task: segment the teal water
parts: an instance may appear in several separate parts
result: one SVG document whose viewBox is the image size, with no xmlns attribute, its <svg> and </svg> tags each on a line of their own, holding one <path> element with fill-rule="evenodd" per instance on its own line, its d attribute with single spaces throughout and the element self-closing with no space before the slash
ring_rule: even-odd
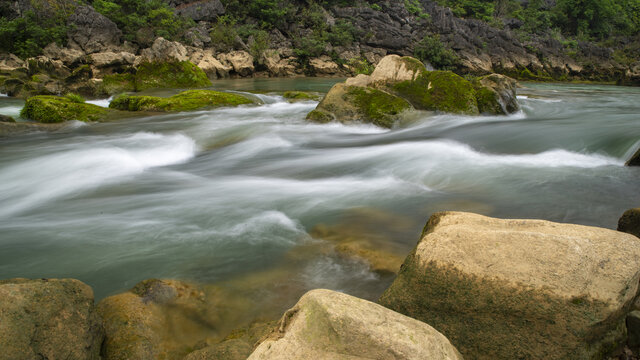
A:
<svg viewBox="0 0 640 360">
<path fill-rule="evenodd" d="M 74 123 L 55 133 L 38 133 L 0 139 L 0 278 L 73 277 L 92 285 L 98 298 L 126 290 L 145 278 L 168 278 L 251 287 L 262 299 L 279 297 L 292 304 L 304 290 L 319 287 L 335 289 L 374 300 L 393 279 L 371 272 L 367 264 L 329 251 L 315 235 L 322 226 L 343 235 L 372 239 L 399 254 L 409 253 L 430 213 L 445 210 L 470 211 L 503 218 L 533 218 L 614 228 L 624 209 L 640 206 L 640 168 L 623 167 L 624 162 L 640 145 L 640 88 L 606 86 L 530 84 L 518 91 L 522 112 L 508 116 L 472 117 L 423 113 L 406 119 L 396 129 L 386 130 L 364 125 L 308 124 L 303 117 L 316 106 L 316 102 L 289 103 L 271 91 L 296 90 L 327 91 L 336 79 L 265 79 L 216 82 L 215 88 L 237 91 L 258 91 L 264 106 L 148 116 L 92 125 Z M 0 97 L 0 113 L 17 116 L 23 102 Z"/>
</svg>

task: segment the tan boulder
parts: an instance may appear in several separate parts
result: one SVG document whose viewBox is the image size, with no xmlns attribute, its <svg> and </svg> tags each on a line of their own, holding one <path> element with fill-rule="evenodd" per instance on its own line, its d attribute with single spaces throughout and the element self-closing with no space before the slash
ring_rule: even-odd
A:
<svg viewBox="0 0 640 360">
<path fill-rule="evenodd" d="M 26 63 L 20 58 L 13 54 L 2 54 L 0 57 L 0 72 L 5 72 L 12 71 L 17 69 L 26 67 Z"/>
<path fill-rule="evenodd" d="M 494 100 L 498 101 L 491 101 L 491 105 L 496 105 L 500 107 L 500 110 L 496 109 L 490 112 L 497 113 L 510 114 L 520 109 L 517 99 L 516 90 L 518 86 L 518 82 L 514 79 L 504 75 L 498 74 L 491 74 L 489 75 L 478 78 L 480 84 L 486 89 L 488 89 L 494 93 Z"/>
<path fill-rule="evenodd" d="M 274 332 L 258 345 L 247 360 L 310 359 L 324 360 L 357 359 L 463 359 L 455 347 L 441 334 L 429 325 L 389 310 L 377 304 L 341 293 L 328 290 L 314 290 L 305 294 L 294 307 L 286 312 Z"/>
<path fill-rule="evenodd" d="M 75 359 L 100 360 L 100 346 L 104 336 L 100 320 L 94 310 L 94 300 L 92 288 L 75 279 L 42 279 L 36 280 L 22 279 L 0 280 L 0 360 L 61 359 Z"/>
<path fill-rule="evenodd" d="M 86 54 L 82 51 L 77 49 L 67 48 L 62 48 L 54 42 L 50 44 L 43 49 L 43 54 L 47 57 L 53 59 L 62 61 L 66 66 L 71 66 L 76 64 L 82 61 Z"/>
<path fill-rule="evenodd" d="M 340 71 L 339 65 L 333 61 L 329 56 L 323 56 L 319 58 L 313 58 L 309 60 L 309 64 L 317 76 L 318 75 L 337 75 Z"/>
<path fill-rule="evenodd" d="M 155 40 L 150 48 L 144 49 L 141 51 L 141 55 L 146 61 L 153 62 L 179 62 L 188 60 L 187 49 L 181 43 L 169 41 L 161 37 L 155 39 Z"/>
<path fill-rule="evenodd" d="M 264 64 L 267 68 L 271 76 L 280 76 L 278 77 L 295 76 L 295 66 L 292 62 L 292 58 L 281 58 L 278 51 L 274 50 L 266 50 L 262 56 L 262 60 Z"/>
<path fill-rule="evenodd" d="M 430 324 L 447 336 L 463 355 L 479 359 L 523 358 L 548 359 L 601 359 L 607 350 L 617 345 L 624 338 L 624 317 L 637 295 L 640 276 L 640 240 L 632 235 L 600 228 L 538 220 L 502 220 L 469 213 L 445 212 L 433 215 L 424 230 L 422 239 L 404 263 L 398 277 L 380 299 L 380 303 L 392 309 Z"/>
<path fill-rule="evenodd" d="M 90 55 L 93 65 L 98 68 L 102 68 L 112 66 L 129 65 L 133 65 L 135 61 L 136 57 L 134 54 L 125 52 L 116 53 L 112 52 L 100 52 L 98 53 L 94 53 Z"/>
<path fill-rule="evenodd" d="M 370 76 L 371 83 L 394 83 L 404 81 L 413 81 L 421 74 L 426 71 L 426 67 L 417 59 L 410 57 L 401 57 L 397 55 L 388 55 L 381 60 L 376 66 L 374 71 Z"/>
<path fill-rule="evenodd" d="M 59 60 L 54 60 L 49 58 L 45 56 L 39 56 L 27 59 L 27 66 L 30 73 L 41 73 L 45 74 L 59 78 L 64 78 L 71 75 L 71 70 L 65 66 L 63 62 Z"/>
<path fill-rule="evenodd" d="M 231 52 L 218 55 L 218 59 L 222 62 L 226 62 L 230 64 L 235 72 L 236 73 L 241 76 L 248 76 L 252 75 L 254 71 L 253 58 L 248 52 L 244 51 L 233 51 Z"/>
</svg>

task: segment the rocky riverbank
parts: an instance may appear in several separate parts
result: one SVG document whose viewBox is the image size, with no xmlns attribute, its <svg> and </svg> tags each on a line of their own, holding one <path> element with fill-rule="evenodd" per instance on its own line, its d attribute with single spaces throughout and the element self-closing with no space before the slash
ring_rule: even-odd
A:
<svg viewBox="0 0 640 360">
<path fill-rule="evenodd" d="M 500 220 L 468 213 L 447 212 L 433 215 L 424 230 L 419 243 L 405 261 L 396 279 L 380 300 L 380 305 L 328 290 L 311 290 L 279 319 L 251 313 L 252 299 L 240 297 L 219 286 L 191 284 L 175 280 L 145 280 L 127 292 L 106 298 L 94 306 L 92 289 L 76 279 L 16 279 L 0 281 L 0 359 L 31 359 L 35 357 L 83 359 L 258 359 L 349 358 L 414 359 L 508 358 L 512 357 L 598 359 L 638 349 L 638 280 L 640 276 L 640 239 L 632 235 L 605 229 L 535 220 Z M 637 222 L 637 218 L 626 214 L 621 223 Z"/>
</svg>

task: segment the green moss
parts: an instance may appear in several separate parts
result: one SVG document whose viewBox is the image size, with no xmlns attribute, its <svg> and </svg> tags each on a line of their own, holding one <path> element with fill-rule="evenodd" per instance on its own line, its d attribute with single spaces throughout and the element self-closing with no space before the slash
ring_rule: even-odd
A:
<svg viewBox="0 0 640 360">
<path fill-rule="evenodd" d="M 442 266 L 436 263 L 418 264 L 414 251 L 405 261 L 397 278 L 380 299 L 380 304 L 401 313 L 429 324 L 445 335 L 465 358 L 478 359 L 601 359 L 608 350 L 621 343 L 624 337 L 624 315 L 628 309 L 623 310 L 608 317 L 608 304 L 587 298 L 571 299 L 560 298 L 544 291 L 517 286 L 496 280 L 469 275 L 449 266 Z"/>
<path fill-rule="evenodd" d="M 409 56 L 405 56 L 401 58 L 401 60 L 404 64 L 408 70 L 413 71 L 414 75 L 414 79 L 417 75 L 423 74 L 422 73 L 426 72 L 426 69 L 424 64 L 419 60 L 415 58 Z"/>
<path fill-rule="evenodd" d="M 194 88 L 211 86 L 211 82 L 203 71 L 189 61 L 181 62 L 164 62 L 160 63 L 152 62 L 148 62 L 140 64 L 135 75 L 135 87 L 136 91 L 140 91 L 152 88 Z"/>
<path fill-rule="evenodd" d="M 166 112 L 189 111 L 205 108 L 213 108 L 225 106 L 237 106 L 245 104 L 251 104 L 252 101 L 243 96 L 236 94 L 219 92 L 210 90 L 188 90 L 176 95 L 166 98 L 147 96 L 137 96 L 121 95 L 115 98 L 110 104 L 110 108 L 129 111 L 157 111 Z"/>
<path fill-rule="evenodd" d="M 499 101 L 500 101 L 498 94 L 490 89 L 487 88 L 480 85 L 476 87 L 476 96 L 478 108 L 478 112 L 485 114 L 500 114 L 504 113 Z"/>
<path fill-rule="evenodd" d="M 101 90 L 105 93 L 111 95 L 119 93 L 131 91 L 135 91 L 135 75 L 128 73 L 119 74 L 105 75 L 102 81 Z"/>
<path fill-rule="evenodd" d="M 468 114 L 474 115 L 478 113 L 478 106 L 473 85 L 468 81 L 450 71 L 433 71 L 423 73 L 417 77 L 414 81 L 404 81 L 393 85 L 392 89 L 401 97 L 408 100 L 415 108 L 423 110 L 434 110 L 446 112 Z"/>
<path fill-rule="evenodd" d="M 68 76 L 65 80 L 65 82 L 70 83 L 72 83 L 79 80 L 91 79 L 93 76 L 93 71 L 92 71 L 90 66 L 86 64 L 84 64 L 74 69 L 70 76 Z"/>
<path fill-rule="evenodd" d="M 314 110 L 307 114 L 306 119 L 313 122 L 320 123 L 327 123 L 333 121 L 334 119 L 332 115 L 323 111 L 319 110 Z"/>
<path fill-rule="evenodd" d="M 298 91 L 288 91 L 283 94 L 284 98 L 292 100 L 302 100 L 300 101 L 309 100 L 319 100 L 320 96 L 319 95 L 306 92 Z"/>
<path fill-rule="evenodd" d="M 26 101 L 25 105 L 20 114 L 22 117 L 43 123 L 56 123 L 70 120 L 91 121 L 97 121 L 105 117 L 109 112 L 109 110 L 92 104 L 79 103 L 69 100 L 68 98 L 55 96 L 35 96 L 30 98 Z"/>
<path fill-rule="evenodd" d="M 391 128 L 398 115 L 402 112 L 412 107 L 406 100 L 377 89 L 351 86 L 347 88 L 346 96 L 348 100 L 354 104 L 357 108 L 366 118 L 370 122 L 378 126 L 387 128 Z"/>
<path fill-rule="evenodd" d="M 65 96 L 65 98 L 75 103 L 79 103 L 80 104 L 85 103 L 85 99 L 80 95 L 73 93 L 67 93 Z"/>
</svg>

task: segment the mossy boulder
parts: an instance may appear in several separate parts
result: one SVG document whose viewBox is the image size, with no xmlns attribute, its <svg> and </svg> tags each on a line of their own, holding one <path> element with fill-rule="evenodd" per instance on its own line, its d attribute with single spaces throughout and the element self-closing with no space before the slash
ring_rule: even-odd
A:
<svg viewBox="0 0 640 360">
<path fill-rule="evenodd" d="M 473 86 L 469 81 L 450 71 L 434 71 L 430 72 L 425 72 L 412 81 L 403 81 L 389 85 L 397 95 L 409 101 L 416 109 L 440 111 L 444 112 L 474 115 L 479 114 L 476 92 Z"/>
<path fill-rule="evenodd" d="M 121 95 L 112 100 L 109 106 L 114 109 L 129 111 L 151 111 L 168 112 L 191 111 L 206 108 L 212 108 L 228 106 L 236 106 L 248 104 L 252 104 L 254 102 L 241 95 L 230 93 L 219 92 L 210 90 L 188 90 L 167 98 L 148 96 L 141 96 Z"/>
<path fill-rule="evenodd" d="M 87 285 L 75 279 L 11 279 L 9 280 L 0 280 L 0 359 L 8 360 L 57 359 L 77 359 L 100 360 L 100 349 L 104 336 L 101 320 L 95 312 L 93 290 Z"/>
<path fill-rule="evenodd" d="M 135 79 L 135 87 L 136 91 L 141 91 L 153 88 L 194 88 L 211 86 L 211 82 L 203 70 L 202 70 L 192 63 L 188 61 L 180 62 L 146 62 L 139 65 L 136 72 Z"/>
<path fill-rule="evenodd" d="M 268 337 L 258 344 L 247 360 L 310 359 L 415 359 L 453 360 L 462 358 L 458 351 L 443 335 L 427 324 L 392 311 L 374 303 L 330 290 L 314 290 L 305 294 L 294 307 L 285 312 L 279 324 Z"/>
<path fill-rule="evenodd" d="M 633 208 L 635 209 L 630 209 L 625 212 L 619 220 L 617 230 L 631 234 L 640 237 L 640 208 Z"/>
<path fill-rule="evenodd" d="M 0 115 L 0 122 L 6 122 L 15 123 L 15 119 L 13 117 L 1 114 Z"/>
<path fill-rule="evenodd" d="M 403 112 L 413 107 L 406 100 L 382 90 L 367 87 L 351 86 L 340 83 L 333 86 L 314 111 L 307 116 L 307 120 L 319 122 L 326 122 L 330 119 L 335 119 L 342 122 L 358 122 L 371 123 L 381 127 L 391 128 L 396 120 L 398 120 Z"/>
<path fill-rule="evenodd" d="M 22 117 L 42 123 L 57 123 L 71 120 L 88 121 L 98 121 L 104 119 L 114 111 L 92 104 L 77 102 L 66 97 L 42 95 L 28 98 L 20 114 Z"/>
<path fill-rule="evenodd" d="M 287 99 L 292 102 L 299 101 L 317 101 L 321 99 L 320 95 L 316 93 L 305 92 L 301 91 L 286 91 L 283 95 L 284 98 Z"/>
<path fill-rule="evenodd" d="M 631 235 L 606 229 L 538 220 L 503 220 L 467 213 L 446 212 L 433 215 L 425 227 L 421 240 L 405 261 L 397 278 L 379 300 L 386 307 L 430 324 L 447 336 L 466 358 L 479 359 L 603 359 L 607 352 L 624 343 L 625 333 L 624 319 L 638 295 L 638 281 L 640 277 L 640 240 Z"/>
</svg>

